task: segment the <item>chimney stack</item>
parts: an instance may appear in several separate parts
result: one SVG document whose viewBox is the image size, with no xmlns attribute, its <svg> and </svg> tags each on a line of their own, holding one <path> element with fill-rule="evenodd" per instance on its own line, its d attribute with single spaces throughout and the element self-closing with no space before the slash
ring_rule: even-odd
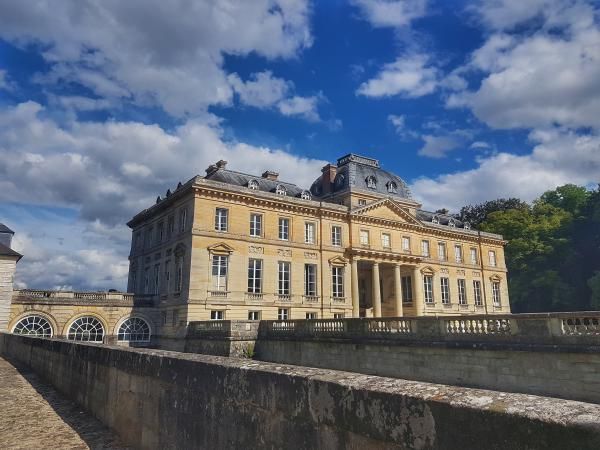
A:
<svg viewBox="0 0 600 450">
<path fill-rule="evenodd" d="M 267 170 L 262 175 L 262 177 L 268 180 L 273 181 L 277 181 L 279 173 L 273 171 Z"/>
<path fill-rule="evenodd" d="M 332 187 L 337 173 L 337 166 L 332 164 L 326 164 L 322 169 L 322 194 L 325 195 L 329 194 L 333 191 Z"/>
</svg>

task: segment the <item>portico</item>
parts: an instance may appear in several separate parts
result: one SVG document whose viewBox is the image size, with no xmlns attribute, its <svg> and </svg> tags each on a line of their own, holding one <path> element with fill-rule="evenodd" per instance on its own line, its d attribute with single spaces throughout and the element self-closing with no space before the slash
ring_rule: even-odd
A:
<svg viewBox="0 0 600 450">
<path fill-rule="evenodd" d="M 421 258 L 409 255 L 398 254 L 362 249 L 353 249 L 350 256 L 351 266 L 353 317 L 391 317 L 414 316 L 423 315 L 423 300 L 421 284 L 421 278 L 418 266 Z"/>
</svg>

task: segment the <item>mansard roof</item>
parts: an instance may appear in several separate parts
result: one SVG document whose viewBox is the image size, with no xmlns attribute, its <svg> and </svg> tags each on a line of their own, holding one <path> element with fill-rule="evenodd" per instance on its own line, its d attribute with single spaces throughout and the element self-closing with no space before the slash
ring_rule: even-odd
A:
<svg viewBox="0 0 600 450">
<path fill-rule="evenodd" d="M 13 234 L 14 236 L 14 231 L 13 231 L 7 227 L 7 226 L 2 223 L 0 223 L 0 233 L 6 233 Z"/>
<path fill-rule="evenodd" d="M 346 190 L 361 190 L 384 195 L 398 199 L 404 199 L 413 200 L 407 184 L 402 178 L 381 168 L 378 160 L 351 153 L 338 159 L 337 164 L 336 176 L 332 184 L 331 192 L 334 193 Z M 311 185 L 311 192 L 317 197 L 323 196 L 322 187 L 322 175 Z"/>
<path fill-rule="evenodd" d="M 286 191 L 286 195 L 292 197 L 300 197 L 305 190 L 292 183 L 281 181 L 277 179 L 269 179 L 262 176 L 253 175 L 226 169 L 223 167 L 215 167 L 211 173 L 210 170 L 204 178 L 210 180 L 243 187 L 249 187 L 250 182 L 256 182 L 257 190 L 265 192 L 275 193 L 279 187 L 283 187 Z"/>
<path fill-rule="evenodd" d="M 4 245 L 0 243 L 0 256 L 16 257 L 18 262 L 18 260 L 23 256 L 21 254 Z"/>
</svg>

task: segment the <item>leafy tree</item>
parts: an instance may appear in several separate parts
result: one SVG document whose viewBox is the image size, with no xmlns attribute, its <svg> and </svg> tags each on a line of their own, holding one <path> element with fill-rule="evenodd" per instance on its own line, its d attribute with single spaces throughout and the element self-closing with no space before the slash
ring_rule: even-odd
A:
<svg viewBox="0 0 600 450">
<path fill-rule="evenodd" d="M 511 210 L 512 209 L 525 209 L 530 208 L 528 204 L 516 198 L 511 198 L 507 199 L 499 199 L 485 202 L 481 204 L 465 206 L 460 210 L 459 217 L 461 221 L 469 222 L 473 227 L 477 227 L 486 219 L 488 215 L 494 212 Z"/>
</svg>

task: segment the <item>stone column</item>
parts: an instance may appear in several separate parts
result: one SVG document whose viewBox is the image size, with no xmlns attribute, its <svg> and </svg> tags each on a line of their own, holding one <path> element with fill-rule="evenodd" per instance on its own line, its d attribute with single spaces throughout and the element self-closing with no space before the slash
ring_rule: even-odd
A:
<svg viewBox="0 0 600 450">
<path fill-rule="evenodd" d="M 423 286 L 423 282 L 421 274 L 417 265 L 413 269 L 412 277 L 413 291 L 413 301 L 415 306 L 415 310 L 416 316 L 424 316 L 424 307 Z"/>
<path fill-rule="evenodd" d="M 395 315 L 398 317 L 402 317 L 403 315 L 402 292 L 401 287 L 401 277 L 400 264 L 396 264 L 394 268 L 395 290 Z"/>
<path fill-rule="evenodd" d="M 354 257 L 351 262 L 351 286 L 352 304 L 353 310 L 352 315 L 356 318 L 360 316 L 359 291 L 358 268 L 357 266 L 358 262 Z"/>
<path fill-rule="evenodd" d="M 373 313 L 374 317 L 382 317 L 381 308 L 381 302 L 380 279 L 379 264 L 376 262 L 374 262 L 372 268 L 372 289 L 373 309 Z"/>
</svg>

